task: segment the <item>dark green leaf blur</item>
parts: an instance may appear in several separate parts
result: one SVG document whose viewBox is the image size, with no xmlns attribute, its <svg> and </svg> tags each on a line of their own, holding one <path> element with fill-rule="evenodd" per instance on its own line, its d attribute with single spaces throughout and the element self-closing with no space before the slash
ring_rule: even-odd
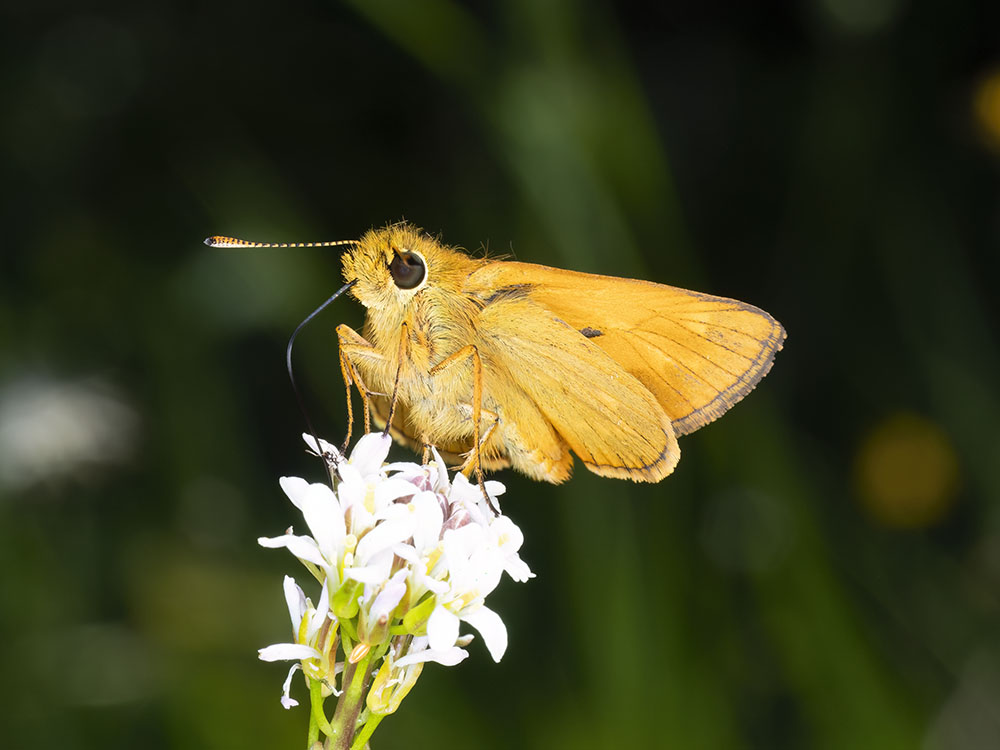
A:
<svg viewBox="0 0 1000 750">
<path fill-rule="evenodd" d="M 401 708 L 375 733 L 373 748 L 763 748 L 975 750 L 1000 747 L 1000 362 L 996 285 L 1000 277 L 1000 6 L 991 1 L 843 0 L 679 2 L 291 0 L 287 3 L 14 1 L 2 10 L 0 93 L 0 738 L 3 748 L 304 748 L 308 712 L 278 704 L 286 666 L 258 662 L 256 648 L 290 638 L 281 576 L 308 577 L 289 554 L 256 546 L 300 519 L 277 485 L 279 475 L 322 476 L 298 438 L 304 427 L 284 372 L 284 344 L 295 325 L 342 283 L 336 250 L 211 250 L 201 240 L 213 233 L 271 242 L 344 239 L 404 217 L 454 244 L 559 267 L 647 279 L 742 299 L 772 312 L 790 334 L 770 376 L 724 419 L 683 440 L 676 474 L 651 487 L 595 477 L 582 469 L 558 488 L 505 472 L 505 510 L 526 533 L 522 555 L 538 576 L 527 585 L 502 584 L 491 600 L 510 630 L 509 652 L 495 665 L 478 639 L 460 667 L 429 666 Z M 338 322 L 360 326 L 360 307 L 344 298 L 302 333 L 296 370 L 319 433 L 341 440 L 346 412 L 333 331 Z"/>
</svg>

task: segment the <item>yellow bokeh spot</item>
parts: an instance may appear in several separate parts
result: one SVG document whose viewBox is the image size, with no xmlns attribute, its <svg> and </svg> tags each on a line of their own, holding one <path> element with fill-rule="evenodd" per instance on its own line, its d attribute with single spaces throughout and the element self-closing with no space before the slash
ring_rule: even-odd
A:
<svg viewBox="0 0 1000 750">
<path fill-rule="evenodd" d="M 959 469 L 956 454 L 946 435 L 936 424 L 925 418 L 911 413 L 900 413 L 889 417 L 875 427 L 862 443 L 856 458 L 856 478 L 860 497 L 866 509 L 874 519 L 888 526 L 907 528 L 919 528 L 932 525 L 943 517 L 953 504 L 959 485 Z"/>
<path fill-rule="evenodd" d="M 995 150 L 1000 151 L 1000 70 L 996 70 L 982 79 L 974 94 L 973 108 L 976 120 L 979 128 L 989 143 Z"/>
</svg>

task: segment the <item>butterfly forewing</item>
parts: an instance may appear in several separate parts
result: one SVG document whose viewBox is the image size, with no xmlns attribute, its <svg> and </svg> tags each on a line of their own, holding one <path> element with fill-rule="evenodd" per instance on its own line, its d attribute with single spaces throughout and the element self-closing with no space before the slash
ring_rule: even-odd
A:
<svg viewBox="0 0 1000 750">
<path fill-rule="evenodd" d="M 522 263 L 493 263 L 474 273 L 477 282 L 503 288 L 530 289 L 530 298 L 588 338 L 649 390 L 672 421 L 676 435 L 687 434 L 716 419 L 747 394 L 767 372 L 785 337 L 782 327 L 766 312 L 745 303 L 649 282 L 580 273 Z"/>
</svg>

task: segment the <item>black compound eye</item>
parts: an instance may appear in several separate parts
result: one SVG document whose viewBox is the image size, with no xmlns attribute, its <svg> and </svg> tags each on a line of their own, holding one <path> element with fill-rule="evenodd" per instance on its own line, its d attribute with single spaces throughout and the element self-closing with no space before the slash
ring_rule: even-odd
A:
<svg viewBox="0 0 1000 750">
<path fill-rule="evenodd" d="M 424 280 L 426 273 L 424 262 L 417 254 L 406 251 L 397 252 L 389 266 L 389 269 L 393 279 L 398 288 L 406 290 L 415 288 Z"/>
</svg>

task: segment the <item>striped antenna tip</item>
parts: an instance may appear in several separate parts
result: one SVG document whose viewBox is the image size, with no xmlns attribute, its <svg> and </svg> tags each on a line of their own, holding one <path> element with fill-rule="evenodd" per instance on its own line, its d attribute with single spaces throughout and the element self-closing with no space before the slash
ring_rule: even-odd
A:
<svg viewBox="0 0 1000 750">
<path fill-rule="evenodd" d="M 326 247 L 357 244 L 356 240 L 325 241 L 319 242 L 276 243 L 268 242 L 255 242 L 232 237 L 215 235 L 205 239 L 204 243 L 210 247 L 223 248 L 293 248 Z"/>
</svg>

